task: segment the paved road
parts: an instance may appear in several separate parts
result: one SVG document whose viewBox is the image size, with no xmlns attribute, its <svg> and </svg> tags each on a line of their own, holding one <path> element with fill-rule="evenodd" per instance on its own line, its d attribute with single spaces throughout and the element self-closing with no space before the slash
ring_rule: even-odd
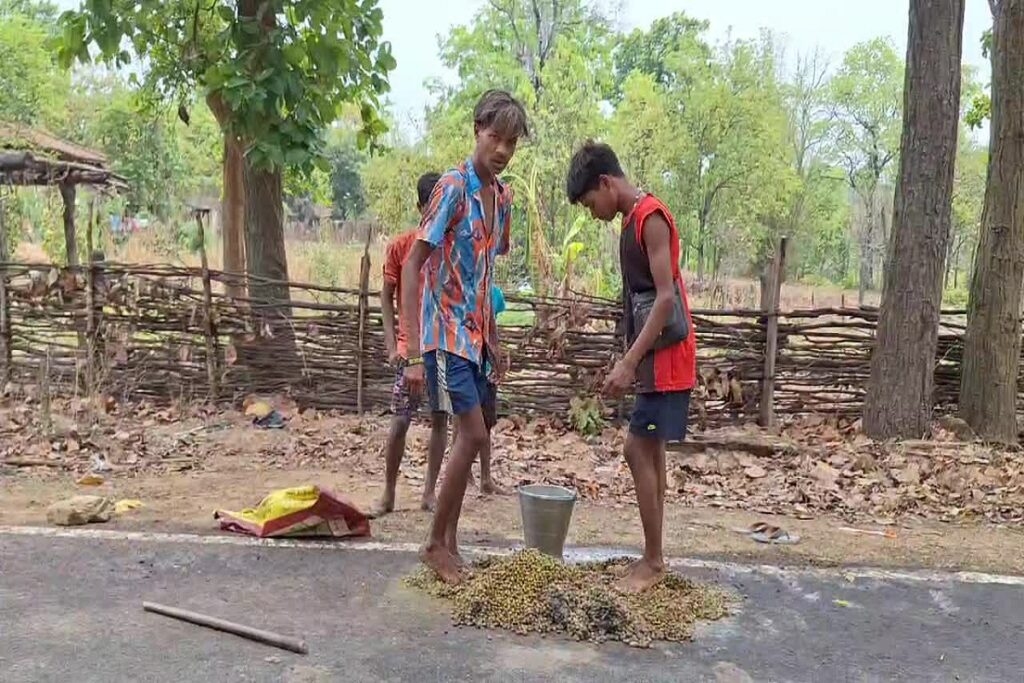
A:
<svg viewBox="0 0 1024 683">
<path fill-rule="evenodd" d="M 701 629 L 695 642 L 637 650 L 613 644 L 602 646 L 453 628 L 434 602 L 402 587 L 398 580 L 416 564 L 409 553 L 338 548 L 207 544 L 178 539 L 44 537 L 0 533 L 0 677 L 5 683 L 153 681 L 416 681 L 717 681 L 1015 681 L 1024 680 L 1024 587 L 998 582 L 888 577 L 865 572 L 844 576 L 841 572 L 752 570 L 724 565 L 683 569 L 696 578 L 721 582 L 744 597 L 737 616 Z M 306 637 L 311 654 L 296 655 L 142 612 L 143 599 L 171 604 Z"/>
</svg>

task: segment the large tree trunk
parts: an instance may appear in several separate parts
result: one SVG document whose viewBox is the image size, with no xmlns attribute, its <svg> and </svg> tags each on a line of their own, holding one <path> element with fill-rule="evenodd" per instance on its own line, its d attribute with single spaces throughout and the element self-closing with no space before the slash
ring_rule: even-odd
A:
<svg viewBox="0 0 1024 683">
<path fill-rule="evenodd" d="M 270 170 L 255 167 L 246 159 L 244 176 L 246 188 L 245 215 L 245 245 L 248 274 L 257 279 L 249 284 L 250 298 L 261 300 L 271 300 L 283 304 L 289 304 L 288 274 L 283 225 L 282 175 L 280 170 Z M 260 280 L 271 280 L 275 282 L 266 282 Z"/>
<path fill-rule="evenodd" d="M 281 171 L 272 171 L 252 167 L 247 158 L 245 171 L 246 185 L 246 259 L 250 278 L 256 279 L 249 283 L 249 297 L 281 304 L 287 308 L 290 301 L 288 287 L 288 261 L 285 251 L 285 209 L 282 200 L 282 186 Z"/>
<path fill-rule="evenodd" d="M 230 111 L 217 93 L 211 93 L 206 99 L 217 120 L 223 135 L 223 157 L 222 162 L 223 180 L 221 213 L 223 250 L 222 269 L 228 273 L 242 275 L 246 272 L 244 252 L 245 217 L 244 156 L 244 146 L 230 131 Z M 239 283 L 232 282 L 226 285 L 226 293 L 230 296 L 244 296 L 244 287 Z"/>
<path fill-rule="evenodd" d="M 962 416 L 981 437 L 1010 444 L 1018 441 L 1015 409 L 1021 340 L 1020 309 L 1022 285 L 1024 278 L 1024 77 L 1024 0 L 1000 0 L 994 7 L 992 62 L 992 108 L 990 154 L 981 232 L 970 289 L 967 330 L 965 335 L 960 404 Z"/>
<path fill-rule="evenodd" d="M 904 97 L 904 113 L 899 175 L 883 283 L 883 292 L 863 419 L 864 432 L 875 439 L 920 438 L 928 432 L 931 420 L 934 373 L 945 261 L 949 241 L 952 195 L 959 117 L 964 0 L 911 0 Z"/>
</svg>

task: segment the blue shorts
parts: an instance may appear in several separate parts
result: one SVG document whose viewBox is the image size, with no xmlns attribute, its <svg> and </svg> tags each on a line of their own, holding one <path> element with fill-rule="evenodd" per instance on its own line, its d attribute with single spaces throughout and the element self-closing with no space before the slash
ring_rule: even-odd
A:
<svg viewBox="0 0 1024 683">
<path fill-rule="evenodd" d="M 637 395 L 630 422 L 630 433 L 636 436 L 657 439 L 661 441 L 684 441 L 687 432 L 689 403 L 691 391 L 686 391 L 645 393 Z"/>
<path fill-rule="evenodd" d="M 464 415 L 479 407 L 485 416 L 485 422 L 493 422 L 496 404 L 496 393 L 494 385 L 490 383 L 480 366 L 459 356 L 443 351 L 432 351 L 424 355 L 427 391 L 431 409 L 435 412 L 444 412 L 454 415 Z"/>
</svg>

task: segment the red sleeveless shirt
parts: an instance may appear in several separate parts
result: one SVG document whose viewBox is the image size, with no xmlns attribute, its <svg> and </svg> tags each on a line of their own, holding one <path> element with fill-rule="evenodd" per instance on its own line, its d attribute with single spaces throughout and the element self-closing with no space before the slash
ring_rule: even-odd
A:
<svg viewBox="0 0 1024 683">
<path fill-rule="evenodd" d="M 672 214 L 662 202 L 648 193 L 640 199 L 630 213 L 623 218 L 623 226 L 620 238 L 620 262 L 623 278 L 623 315 L 627 344 L 632 344 L 640 330 L 633 330 L 632 295 L 656 289 L 643 239 L 643 229 L 646 221 L 653 213 L 660 213 L 670 228 L 670 245 L 673 277 L 679 285 L 683 306 L 690 323 L 690 332 L 686 339 L 674 345 L 647 353 L 638 366 L 636 388 L 637 393 L 650 393 L 692 390 L 696 382 L 696 341 L 685 286 L 680 269 L 680 240 Z"/>
</svg>

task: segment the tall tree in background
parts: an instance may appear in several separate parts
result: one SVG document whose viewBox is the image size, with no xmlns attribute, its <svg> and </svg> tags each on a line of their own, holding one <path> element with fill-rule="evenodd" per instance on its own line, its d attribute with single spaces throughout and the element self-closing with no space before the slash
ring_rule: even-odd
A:
<svg viewBox="0 0 1024 683">
<path fill-rule="evenodd" d="M 12 10 L 7 14 L 0 14 L 0 104 L 0 119 L 44 127 L 51 127 L 65 116 L 67 96 L 70 85 L 69 75 L 54 67 L 47 43 L 50 29 L 29 15 L 21 15 Z"/>
<path fill-rule="evenodd" d="M 62 56 L 65 62 L 91 60 L 90 48 L 98 49 L 103 59 L 123 68 L 141 56 L 146 84 L 155 91 L 182 102 L 182 119 L 188 119 L 186 106 L 197 96 L 207 99 L 225 134 L 225 192 L 244 187 L 246 272 L 254 277 L 250 296 L 288 301 L 288 287 L 266 281 L 285 282 L 288 274 L 283 235 L 282 174 L 284 167 L 309 169 L 322 159 L 323 133 L 347 102 L 361 105 L 364 141 L 385 129 L 377 114 L 379 96 L 388 89 L 386 75 L 395 65 L 388 43 L 381 41 L 382 15 L 374 0 L 228 0 L 173 2 L 159 0 L 86 2 L 79 11 L 63 14 Z M 244 147 L 244 185 L 238 183 L 238 149 L 235 142 Z M 229 199 L 227 216 L 232 220 L 234 203 Z M 226 262 L 237 260 L 238 253 L 226 253 Z"/>
<path fill-rule="evenodd" d="M 633 73 L 647 74 L 658 85 L 668 89 L 691 81 L 702 66 L 712 59 L 712 51 L 704 35 L 710 27 L 708 21 L 693 19 L 681 11 L 655 20 L 647 31 L 638 28 L 621 39 L 614 53 L 615 75 L 615 90 L 617 97 L 622 97 L 625 83 Z M 690 55 L 689 59 L 680 62 L 679 55 Z"/>
<path fill-rule="evenodd" d="M 12 17 L 22 17 L 50 29 L 54 29 L 59 13 L 59 9 L 56 3 L 45 0 L 0 0 L 0 19 L 8 19 Z"/>
<path fill-rule="evenodd" d="M 992 71 L 990 156 L 980 239 L 970 289 L 967 330 L 965 335 L 960 402 L 961 415 L 981 437 L 1010 444 L 1017 441 L 1016 405 L 1017 385 L 1021 347 L 1021 299 L 1024 276 L 1024 77 L 1024 0 L 990 0 L 994 18 L 991 55 Z"/>
<path fill-rule="evenodd" d="M 964 0 L 911 0 L 910 5 L 902 136 L 891 237 L 886 262 L 882 300 L 863 419 L 865 433 L 876 439 L 923 437 L 928 431 L 932 415 L 934 372 L 947 245 L 950 233 L 952 195 L 959 129 Z"/>
<path fill-rule="evenodd" d="M 898 55 L 888 40 L 879 38 L 855 46 L 847 52 L 840 68 L 831 81 L 831 105 L 833 117 L 834 148 L 837 163 L 844 169 L 851 190 L 862 204 L 864 217 L 856 232 L 860 255 L 859 289 L 859 303 L 863 305 L 866 291 L 874 285 L 877 254 L 882 250 L 885 231 L 880 194 L 883 182 L 898 154 L 901 94 L 903 85 L 903 68 Z"/>
</svg>

